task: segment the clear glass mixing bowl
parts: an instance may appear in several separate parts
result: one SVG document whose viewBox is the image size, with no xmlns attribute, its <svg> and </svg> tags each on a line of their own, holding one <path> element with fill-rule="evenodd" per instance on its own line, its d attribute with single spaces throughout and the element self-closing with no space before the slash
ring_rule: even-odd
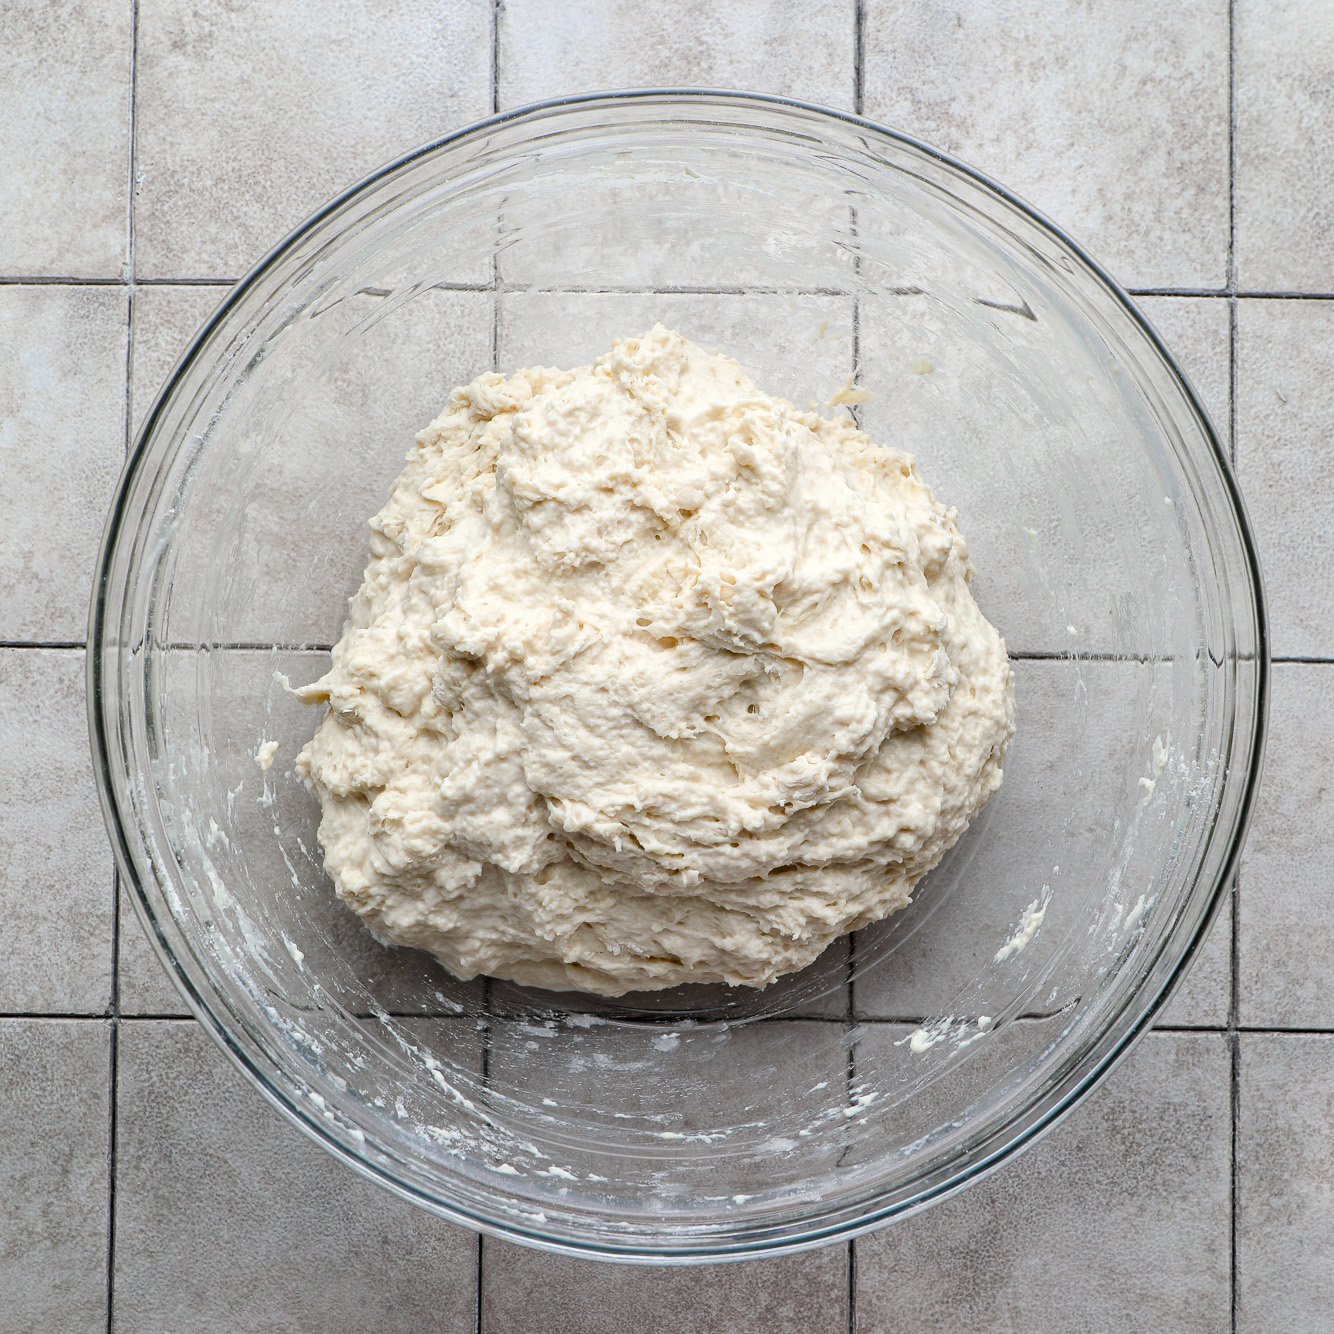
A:
<svg viewBox="0 0 1334 1334">
<path fill-rule="evenodd" d="M 930 149 L 855 118 L 776 99 L 678 91 L 575 99 L 498 117 L 395 162 L 309 220 L 232 292 L 177 367 L 134 448 L 105 536 L 89 641 L 91 716 L 107 818 L 143 923 L 199 1018 L 271 1101 L 315 1138 L 369 1176 L 451 1219 L 543 1247 L 639 1260 L 710 1260 L 797 1248 L 861 1231 L 957 1189 L 1032 1139 L 1088 1090 L 1148 1022 L 1207 929 L 1240 844 L 1259 766 L 1266 679 L 1264 622 L 1254 550 L 1230 474 L 1201 407 L 1142 316 L 1078 247 L 1002 190 Z M 1013 651 L 1019 720 L 1002 791 L 904 912 L 832 949 L 805 973 L 760 993 L 707 988 L 605 1001 L 452 978 L 422 954 L 382 949 L 335 899 L 320 862 L 316 807 L 290 768 L 316 721 L 283 687 L 319 675 L 365 561 L 367 528 L 417 431 L 457 384 L 494 365 L 575 364 L 656 320 L 735 353 L 763 386 L 798 401 L 825 399 L 852 374 L 871 397 L 856 410 L 875 437 L 913 450 L 939 495 L 957 507 L 978 568 L 978 599 Z M 271 769 L 255 761 L 264 742 L 277 743 Z"/>
</svg>

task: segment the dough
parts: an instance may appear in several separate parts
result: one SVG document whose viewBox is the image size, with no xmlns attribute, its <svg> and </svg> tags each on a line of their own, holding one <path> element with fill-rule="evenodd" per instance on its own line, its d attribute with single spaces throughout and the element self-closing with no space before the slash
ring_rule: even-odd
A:
<svg viewBox="0 0 1334 1334">
<path fill-rule="evenodd" d="M 1013 730 L 1013 683 L 1003 642 L 970 595 L 971 564 L 953 512 L 934 499 L 908 454 L 873 444 L 844 413 L 828 420 L 759 391 L 737 364 L 658 326 L 585 367 L 485 374 L 451 394 L 444 412 L 421 433 L 385 508 L 371 521 L 370 561 L 327 675 L 301 693 L 330 707 L 296 764 L 323 807 L 319 838 L 337 891 L 380 939 L 430 951 L 461 979 L 484 973 L 542 987 L 614 994 L 698 981 L 762 986 L 809 963 L 838 936 L 897 911 L 1001 783 L 1003 754 Z"/>
</svg>

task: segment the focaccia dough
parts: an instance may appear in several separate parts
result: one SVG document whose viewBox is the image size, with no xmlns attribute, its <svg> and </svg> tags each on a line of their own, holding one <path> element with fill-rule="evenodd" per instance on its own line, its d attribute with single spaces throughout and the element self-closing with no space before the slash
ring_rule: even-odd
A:
<svg viewBox="0 0 1334 1334">
<path fill-rule="evenodd" d="M 762 986 L 809 963 L 837 936 L 896 911 L 1001 784 L 1004 751 L 1013 730 L 1013 683 L 1003 642 L 970 595 L 971 565 L 953 513 L 933 497 L 908 454 L 872 443 L 844 413 L 828 419 L 761 392 L 736 364 L 658 326 L 581 369 L 487 373 L 451 394 L 445 411 L 420 435 L 386 506 L 371 522 L 370 561 L 327 675 L 301 693 L 330 707 L 297 765 L 323 806 L 319 837 L 338 892 L 380 939 L 429 950 L 462 979 L 484 973 L 538 986 L 615 994 L 697 981 Z"/>
</svg>

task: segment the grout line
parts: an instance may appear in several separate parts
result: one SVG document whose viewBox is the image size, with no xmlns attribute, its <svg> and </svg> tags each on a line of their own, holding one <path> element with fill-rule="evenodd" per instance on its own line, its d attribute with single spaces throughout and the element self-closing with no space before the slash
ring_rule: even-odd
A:
<svg viewBox="0 0 1334 1334">
<path fill-rule="evenodd" d="M 595 295 L 848 296 L 853 293 L 832 287 L 724 286 L 702 286 L 679 284 L 648 287 L 616 286 L 576 286 L 552 288 L 529 284 L 502 288 L 509 294 Z M 1149 287 L 1124 289 L 1131 298 L 1153 297 L 1324 302 L 1334 301 L 1334 292 L 1289 290 Z M 26 275 L 0 275 L 0 286 L 128 287 L 128 278 Z M 135 287 L 214 287 L 228 290 L 241 281 L 239 277 L 135 276 Z M 492 292 L 491 284 L 443 280 L 431 284 L 431 290 L 466 292 Z M 921 295 L 920 289 L 886 292 L 886 295 Z"/>
<path fill-rule="evenodd" d="M 1128 663 L 1175 662 L 1175 655 L 1168 654 L 1096 652 L 1082 652 L 1072 649 L 1059 651 L 1051 650 L 1027 650 L 1009 651 L 1007 655 L 1011 661 L 1066 661 Z"/>
<path fill-rule="evenodd" d="M 1304 1036 L 1334 1037 L 1334 1024 L 1327 1027 L 1315 1027 L 1287 1026 L 1275 1027 L 1271 1026 L 1238 1024 L 1235 1031 L 1240 1035 Z"/>
<path fill-rule="evenodd" d="M 0 1022 L 30 1022 L 34 1021 L 49 1022 L 58 1022 L 83 1021 L 102 1023 L 108 1023 L 112 1017 L 109 1009 L 102 1013 L 59 1011 L 10 1011 L 0 1012 Z"/>
<path fill-rule="evenodd" d="M 707 296 L 796 296 L 849 297 L 857 295 L 854 291 L 830 286 L 724 285 L 703 285 L 681 283 L 640 286 L 610 284 L 546 287 L 536 284 L 502 285 L 501 290 L 508 295 L 624 295 L 635 296 L 658 295 Z M 921 295 L 918 289 L 888 292 L 892 295 Z"/>
<path fill-rule="evenodd" d="M 1229 321 L 1229 458 L 1234 468 L 1237 464 L 1237 322 L 1238 296 L 1236 242 L 1236 171 L 1237 163 L 1236 140 L 1236 23 L 1235 0 L 1228 0 L 1227 20 L 1228 42 L 1228 76 L 1227 99 L 1228 115 L 1227 138 L 1228 166 L 1228 214 L 1227 281 Z M 1236 983 L 1234 970 L 1234 993 Z"/>
<path fill-rule="evenodd" d="M 1232 935 L 1229 957 L 1230 989 L 1226 1039 L 1229 1049 L 1230 1172 L 1229 1179 L 1229 1304 L 1231 1333 L 1236 1334 L 1238 1318 L 1237 1245 L 1238 1223 L 1237 1194 L 1238 1165 L 1239 1055 L 1238 1021 L 1239 1017 L 1240 957 L 1239 909 L 1240 873 L 1233 878 L 1230 912 Z M 1227 68 L 1228 236 L 1227 249 L 1229 416 L 1228 456 L 1235 470 L 1237 460 L 1237 312 L 1238 308 L 1236 238 L 1236 1 L 1227 0 Z"/>
<path fill-rule="evenodd" d="M 239 279 L 209 277 L 203 278 L 157 278 L 136 276 L 134 280 L 136 286 L 176 286 L 217 287 L 226 289 L 234 286 Z"/>
<path fill-rule="evenodd" d="M 503 0 L 493 0 L 491 8 L 491 30 L 490 34 L 491 48 L 491 113 L 495 116 L 499 111 L 499 48 L 500 14 Z"/>
<path fill-rule="evenodd" d="M 475 1269 L 474 1278 L 475 1291 L 474 1314 L 474 1334 L 482 1334 L 483 1326 L 483 1280 L 485 1260 L 485 1236 L 480 1231 L 476 1237 Z M 483 1028 L 482 1037 L 482 1079 L 483 1087 L 488 1087 L 489 1080 L 490 1023 Z"/>
<path fill-rule="evenodd" d="M 65 286 L 114 287 L 125 286 L 126 280 L 122 278 L 23 275 L 0 276 L 0 286 Z"/>
<path fill-rule="evenodd" d="M 268 642 L 250 641 L 205 641 L 192 643 L 181 641 L 171 641 L 157 646 L 161 651 L 182 652 L 202 652 L 225 651 L 250 652 L 330 653 L 334 647 L 332 643 L 315 642 L 293 643 L 272 641 Z"/>
<path fill-rule="evenodd" d="M 117 1220 L 116 1193 L 118 1144 L 117 1108 L 118 1104 L 118 1020 L 114 1015 L 110 1022 L 109 1041 L 108 1182 L 106 1273 L 105 1307 L 106 1311 L 106 1329 L 110 1334 L 114 1327 L 116 1238 L 116 1226 Z"/>
<path fill-rule="evenodd" d="M 111 1025 L 119 1025 L 120 1021 L 120 872 L 118 869 L 111 879 Z"/>
<path fill-rule="evenodd" d="M 856 1304 L 857 1278 L 857 1238 L 850 1238 L 847 1244 L 847 1259 L 846 1274 L 848 1289 L 848 1315 L 847 1328 L 848 1334 L 857 1334 L 858 1322 Z"/>
<path fill-rule="evenodd" d="M 483 1302 L 482 1291 L 485 1235 L 479 1231 L 476 1236 L 475 1271 L 475 1291 L 474 1330 L 475 1334 L 482 1334 L 483 1324 Z"/>
<path fill-rule="evenodd" d="M 1252 290 L 1238 289 L 1232 295 L 1241 299 L 1254 300 L 1327 301 L 1334 300 L 1334 293 L 1318 292 L 1306 292 L 1287 290 Z"/>
<path fill-rule="evenodd" d="M 491 978 L 483 978 L 482 989 L 482 999 L 484 1019 L 481 1028 L 481 1085 L 484 1090 L 490 1087 L 491 1028 L 493 1020 L 491 1013 Z M 485 1235 L 479 1231 L 476 1241 L 475 1270 L 474 1280 L 475 1286 L 475 1334 L 483 1334 L 483 1279 L 485 1259 Z"/>
<path fill-rule="evenodd" d="M 697 1013 L 665 1012 L 641 1012 L 632 1014 L 598 1013 L 593 1016 L 598 1022 L 626 1028 L 676 1027 L 687 1021 L 703 1027 L 719 1023 L 845 1025 L 853 1028 L 878 1025 L 891 1026 L 924 1025 L 940 1016 L 867 1015 L 863 1013 L 818 1015 L 793 1013 L 757 1016 L 748 1020 L 743 1016 L 729 1015 L 701 1016 Z M 458 1012 L 407 1011 L 355 1012 L 352 1017 L 366 1020 L 386 1018 L 395 1019 L 472 1020 L 489 1018 L 498 1023 L 519 1024 L 560 1020 L 564 1015 L 551 1010 L 514 1010 L 498 1012 L 471 1009 Z M 1048 1012 L 1024 1012 L 1004 1022 L 1046 1021 L 1062 1014 L 1061 1009 Z M 1161 1025 L 1161 1031 L 1224 1032 L 1222 1025 Z M 168 1018 L 184 1016 L 133 1016 L 137 1018 Z"/>
<path fill-rule="evenodd" d="M 115 1322 L 118 1144 L 118 1063 L 120 1020 L 120 881 L 118 870 L 113 876 L 110 1047 L 110 1076 L 108 1150 L 108 1212 L 106 1320 L 107 1334 L 111 1334 Z M 137 163 L 137 74 L 140 0 L 131 0 L 129 99 L 130 104 L 126 230 L 126 335 L 124 375 L 123 454 L 128 458 L 132 434 L 131 403 L 131 379 L 134 345 L 136 288 L 135 219 L 135 198 Z"/>
<path fill-rule="evenodd" d="M 112 881 L 113 902 L 112 907 L 111 1002 L 109 1017 L 113 1023 L 118 1023 L 120 1016 L 120 986 L 119 963 L 120 923 L 120 879 L 118 870 L 113 874 Z"/>
<path fill-rule="evenodd" d="M 86 647 L 84 641 L 69 640 L 63 641 L 27 640 L 0 640 L 0 649 L 36 649 L 59 650 L 82 650 Z"/>
<path fill-rule="evenodd" d="M 132 440 L 131 387 L 135 337 L 135 318 L 137 299 L 136 285 L 131 280 L 126 286 L 126 331 L 124 377 L 123 452 L 124 457 L 128 459 Z M 133 266 L 132 253 L 130 262 Z"/>
<path fill-rule="evenodd" d="M 493 251 L 490 261 L 491 317 L 491 354 L 493 371 L 500 372 L 499 347 L 499 324 L 501 277 L 497 252 Z M 483 1089 L 489 1088 L 492 1012 L 492 980 L 488 977 L 482 980 L 482 1007 L 485 1017 L 481 1030 L 481 1081 Z M 491 0 L 491 111 L 494 116 L 499 111 L 499 41 L 501 0 Z M 485 1235 L 479 1231 L 476 1238 L 474 1285 L 474 1334 L 482 1334 L 484 1321 L 483 1290 L 485 1259 Z"/>
<path fill-rule="evenodd" d="M 854 113 L 864 115 L 865 65 L 865 0 L 856 0 L 854 8 L 854 86 L 853 91 Z M 847 1334 L 856 1334 L 858 1322 L 857 1311 L 857 1244 L 855 1238 L 850 1238 L 846 1245 Z M 850 1038 L 856 1029 L 855 982 L 857 947 L 857 933 L 851 933 L 847 948 L 846 1009 L 844 1031 Z M 862 352 L 861 343 L 860 293 L 854 291 L 852 318 L 852 384 L 860 381 Z M 847 1047 L 847 1101 L 850 1106 L 856 1079 L 856 1041 L 849 1041 Z M 858 223 L 857 211 L 854 204 L 851 221 L 855 236 Z M 857 272 L 861 273 L 861 257 L 859 249 L 856 258 Z"/>
<path fill-rule="evenodd" d="M 173 642 L 156 646 L 163 651 L 183 652 L 220 651 L 256 652 L 330 653 L 334 646 L 327 642 L 234 641 Z M 1143 664 L 1175 661 L 1175 656 L 1170 654 L 1136 653 L 1105 651 L 1082 652 L 1069 650 L 1013 650 L 1007 656 L 1013 661 L 1063 661 L 1125 663 Z M 84 648 L 83 643 L 76 641 L 0 641 L 0 648 Z M 1334 663 L 1332 657 L 1272 655 L 1271 661 L 1277 663 Z"/>
<path fill-rule="evenodd" d="M 1230 1109 L 1231 1117 L 1230 1152 L 1230 1218 L 1229 1241 L 1230 1295 L 1231 1331 L 1235 1334 L 1238 1325 L 1238 1204 L 1239 1163 L 1238 1150 L 1240 1104 L 1240 1039 L 1234 1031 L 1229 1037 L 1230 1057 Z"/>
<path fill-rule="evenodd" d="M 1236 0 L 1228 0 L 1227 12 L 1228 56 L 1227 114 L 1228 188 L 1228 243 L 1227 286 L 1228 294 L 1234 298 L 1238 292 L 1236 249 L 1236 178 L 1237 171 L 1236 130 Z"/>
<path fill-rule="evenodd" d="M 545 287 L 535 284 L 502 285 L 499 290 L 511 295 L 583 295 L 804 296 L 848 297 L 854 294 L 846 290 L 830 287 L 772 286 L 759 285 L 731 286 L 684 284 L 668 284 L 653 286 L 616 285 Z M 71 286 L 124 287 L 129 285 L 129 278 L 96 278 L 13 276 L 0 276 L 0 286 Z M 136 277 L 133 284 L 140 287 L 212 287 L 231 289 L 241 278 Z M 487 293 L 496 289 L 489 283 L 441 280 L 430 283 L 430 291 Z M 889 291 L 886 295 L 920 295 L 920 289 Z M 372 295 L 388 295 L 388 291 L 378 291 Z"/>
<path fill-rule="evenodd" d="M 857 1075 L 855 1035 L 858 1025 L 852 1015 L 852 982 L 848 981 L 849 1017 L 844 1021 L 843 1030 L 848 1039 L 847 1046 L 845 1105 L 851 1107 Z M 848 1239 L 846 1255 L 847 1307 L 847 1334 L 857 1334 L 857 1290 L 856 1286 L 857 1270 L 856 1237 Z M 849 949 L 849 972 L 851 973 L 852 953 Z"/>
<path fill-rule="evenodd" d="M 127 277 L 94 277 L 27 275 L 0 275 L 0 286 L 18 286 L 127 287 L 131 280 Z M 136 276 L 132 282 L 139 287 L 196 287 L 229 289 L 241 282 L 241 277 L 210 276 L 206 277 L 159 276 Z M 459 281 L 441 280 L 431 284 L 429 290 L 472 292 L 490 291 L 489 285 Z"/>
<path fill-rule="evenodd" d="M 1199 299 L 1224 298 L 1230 294 L 1225 288 L 1160 287 L 1127 288 L 1126 293 L 1133 298 L 1146 297 L 1169 297 Z"/>
<path fill-rule="evenodd" d="M 1334 1023 L 1324 1027 L 1251 1024 L 1204 1024 L 1154 1023 L 1148 1032 L 1285 1037 L 1293 1036 L 1334 1038 Z M 108 1023 L 113 1015 L 104 1013 L 35 1010 L 0 1012 L 0 1022 L 75 1022 Z M 383 1015 L 366 1013 L 352 1015 L 359 1019 L 388 1018 L 393 1019 L 473 1021 L 488 1017 L 483 1011 L 452 1012 L 435 1014 L 421 1011 L 403 1012 L 386 1011 Z M 122 1013 L 117 1016 L 121 1024 L 156 1023 L 196 1023 L 193 1015 L 156 1012 Z M 933 1016 L 872 1016 L 857 1014 L 852 1022 L 855 1027 L 922 1025 Z M 658 1017 L 641 1015 L 629 1020 L 612 1015 L 598 1015 L 600 1021 L 640 1027 L 679 1025 L 687 1016 L 677 1014 Z M 849 1021 L 842 1016 L 777 1015 L 755 1019 L 754 1023 L 800 1023 L 845 1026 Z M 556 1018 L 550 1011 L 516 1011 L 488 1016 L 501 1023 L 522 1023 Z M 1028 1022 L 1054 1018 L 1060 1011 L 1050 1013 L 1018 1015 L 1006 1022 Z M 735 1019 L 724 1017 L 697 1020 L 702 1025 Z"/>
<path fill-rule="evenodd" d="M 116 1017 L 121 1025 L 143 1022 L 156 1023 L 166 1023 L 173 1022 L 193 1024 L 197 1022 L 193 1015 L 188 1014 L 155 1013 L 147 1012 L 138 1014 L 121 1013 Z"/>
<path fill-rule="evenodd" d="M 485 1235 L 479 1231 L 476 1238 L 475 1269 L 474 1279 L 475 1291 L 474 1328 L 475 1334 L 482 1334 L 483 1324 L 483 1278 L 485 1258 Z M 491 1021 L 489 1015 L 490 980 L 486 979 L 483 984 L 484 1004 L 488 1004 L 487 1017 L 481 1028 L 481 1082 L 484 1089 L 489 1087 L 489 1078 L 491 1039 Z"/>
<path fill-rule="evenodd" d="M 1227 1030 L 1231 1035 L 1243 1030 L 1240 1021 L 1240 996 L 1241 932 L 1240 913 L 1241 873 L 1239 868 L 1233 875 L 1230 906 L 1231 946 L 1229 957 L 1230 985 Z"/>
<path fill-rule="evenodd" d="M 333 644 L 316 642 L 294 643 L 247 641 L 216 641 L 191 643 L 176 641 L 155 646 L 160 651 L 183 653 L 213 652 L 280 653 L 326 654 L 332 652 Z M 1022 650 L 1008 652 L 1010 661 L 1140 664 L 1175 662 L 1175 656 L 1168 654 L 1138 654 L 1134 653 Z M 84 650 L 85 646 L 81 641 L 36 641 L 13 640 L 0 642 L 0 649 Z M 1317 655 L 1271 655 L 1270 662 L 1276 664 L 1334 665 L 1334 657 Z"/>
<path fill-rule="evenodd" d="M 1234 296 L 1228 300 L 1228 348 L 1229 362 L 1228 371 L 1229 393 L 1228 440 L 1228 455 L 1235 471 L 1237 463 L 1237 352 L 1238 302 Z"/>
<path fill-rule="evenodd" d="M 1271 290 L 1235 288 L 1230 285 L 1217 289 L 1177 289 L 1165 288 L 1127 289 L 1127 294 L 1133 298 L 1146 297 L 1173 297 L 1195 299 L 1218 299 L 1307 301 L 1326 302 L 1334 300 L 1334 293 L 1322 292 L 1307 292 L 1292 290 Z"/>
<path fill-rule="evenodd" d="M 856 0 L 854 7 L 854 33 L 853 106 L 855 115 L 864 116 L 865 60 L 865 9 L 864 0 Z"/>
</svg>

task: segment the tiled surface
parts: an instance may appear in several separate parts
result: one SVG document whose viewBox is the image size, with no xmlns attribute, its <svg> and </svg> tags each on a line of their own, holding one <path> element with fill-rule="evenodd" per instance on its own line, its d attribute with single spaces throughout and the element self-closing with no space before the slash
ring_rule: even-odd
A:
<svg viewBox="0 0 1334 1334">
<path fill-rule="evenodd" d="M 114 894 L 112 859 L 99 811 L 88 748 L 85 714 L 84 654 L 78 650 L 0 648 L 0 811 L 0 958 L 0 1013 L 105 1014 L 112 1000 L 111 938 Z"/>
<path fill-rule="evenodd" d="M 153 951 L 148 939 L 136 916 L 129 889 L 122 883 L 117 884 L 119 903 L 118 962 L 118 1009 L 122 1015 L 158 1015 L 188 1017 L 191 1012 Z"/>
<path fill-rule="evenodd" d="M 0 640 L 82 641 L 85 632 L 94 559 L 112 489 L 123 458 L 127 295 L 122 287 L 0 285 L 0 378 L 0 457 L 5 465 L 0 492 Z"/>
<path fill-rule="evenodd" d="M 1238 471 L 1266 573 L 1274 653 L 1287 656 L 1334 656 L 1334 620 L 1329 594 L 1334 582 L 1334 538 L 1330 499 L 1334 492 L 1334 445 L 1328 430 L 1334 415 L 1334 387 L 1326 354 L 1334 337 L 1334 302 L 1246 300 L 1237 303 L 1237 449 Z"/>
<path fill-rule="evenodd" d="M 1334 678 L 1330 350 L 1334 345 L 1334 116 L 1326 92 L 1334 62 L 1334 11 L 1314 0 L 1201 0 L 1155 7 L 865 0 L 807 7 L 776 0 L 652 9 L 587 0 L 555 9 L 529 0 L 306 6 L 73 0 L 0 13 L 0 348 L 0 884 L 6 965 L 0 972 L 0 1287 L 4 1328 L 575 1330 L 1229 1328 L 1326 1330 L 1332 1324 L 1334 1013 L 1329 1000 L 1331 695 Z M 322 200 L 395 153 L 490 111 L 563 91 L 670 83 L 744 85 L 862 110 L 960 155 L 1053 215 L 1134 291 L 1194 382 L 1225 441 L 1235 420 L 1238 470 L 1266 565 L 1277 664 L 1266 783 L 1237 889 L 1162 1022 L 1093 1098 L 1019 1160 L 957 1199 L 868 1239 L 786 1260 L 718 1269 L 646 1271 L 556 1260 L 462 1233 L 376 1191 L 304 1141 L 243 1084 L 193 1025 L 182 1013 L 122 894 L 116 940 L 112 870 L 90 784 L 82 695 L 82 644 L 93 557 L 122 448 L 185 342 L 235 277 Z M 670 315 L 723 342 L 746 339 L 821 383 L 843 363 L 846 311 L 828 311 L 829 335 L 810 345 L 780 312 L 739 298 L 727 311 L 679 297 Z M 655 313 L 630 298 L 505 297 L 497 328 L 505 355 L 526 360 L 513 302 L 548 302 L 543 320 L 526 310 L 522 336 L 564 340 Z"/>
<path fill-rule="evenodd" d="M 107 1328 L 108 1121 L 111 1026 L 106 1021 L 0 1018 L 0 1123 L 5 1127 L 0 1142 L 0 1293 L 5 1294 L 0 1323 L 9 1330 L 95 1331 Z"/>
<path fill-rule="evenodd" d="M 1330 710 L 1331 670 L 1326 664 L 1280 663 L 1274 667 L 1266 774 L 1243 860 L 1240 895 L 1239 1020 L 1244 1025 L 1290 1028 L 1334 1028 L 1334 953 L 1326 945 L 1334 936 L 1334 781 L 1334 715 Z"/>
<path fill-rule="evenodd" d="M 131 430 L 136 434 L 177 360 L 187 348 L 192 338 L 229 290 L 226 286 L 182 285 L 140 286 L 136 291 L 131 314 L 132 336 L 129 365 L 129 397 Z"/>
<path fill-rule="evenodd" d="M 855 6 L 852 0 L 809 5 L 797 0 L 736 0 L 724 6 L 698 0 L 671 5 L 628 5 L 615 0 L 577 0 L 562 6 L 560 22 L 554 22 L 547 0 L 507 0 L 499 6 L 498 74 L 502 107 L 568 94 L 626 88 L 687 86 L 765 91 L 852 110 L 854 99 Z"/>
<path fill-rule="evenodd" d="M 1334 1034 L 1272 1036 L 1247 1033 L 1241 1037 L 1238 1137 L 1238 1234 L 1237 1330 L 1242 1334 L 1276 1330 L 1313 1334 L 1334 1328 L 1334 1193 L 1329 1186 L 1334 1173 Z"/>
<path fill-rule="evenodd" d="M 1228 9 L 1220 0 L 1198 0 L 1172 5 L 1089 5 L 1073 0 L 946 0 L 936 5 L 910 0 L 881 0 L 866 5 L 864 103 L 867 115 L 945 150 L 1004 184 L 1062 225 L 1128 287 L 1222 287 L 1228 256 Z"/>
<path fill-rule="evenodd" d="M 131 109 L 130 84 L 132 0 L 73 0 L 59 4 L 8 4 L 0 9 L 0 49 L 4 54 L 5 115 L 0 116 L 0 163 L 4 163 L 4 190 L 0 192 L 0 275 L 122 278 L 127 260 L 128 175 Z"/>
<path fill-rule="evenodd" d="M 1208 936 L 1164 1011 L 1161 1020 L 1162 1024 L 1195 1028 L 1226 1028 L 1232 1008 L 1232 978 L 1234 897 L 1236 892 L 1235 884 L 1225 896 Z"/>
<path fill-rule="evenodd" d="M 1143 296 L 1138 301 L 1141 310 L 1154 326 L 1196 391 L 1224 446 L 1228 446 L 1231 375 L 1229 302 L 1225 297 Z"/>
<path fill-rule="evenodd" d="M 462 1230 L 442 1227 L 423 1212 L 370 1185 L 300 1135 L 243 1084 L 193 1021 L 124 1020 L 119 1034 L 115 1317 L 118 1327 L 135 1332 L 193 1330 L 390 1331 L 473 1330 L 476 1241 Z"/>
<path fill-rule="evenodd" d="M 369 0 L 339 0 L 330 4 L 240 6 L 221 0 L 140 0 L 137 51 L 135 263 L 138 277 L 239 277 L 274 243 L 328 198 L 396 155 L 491 111 L 491 6 L 487 0 L 459 0 L 442 6 L 429 0 L 401 0 L 389 16 Z"/>
<path fill-rule="evenodd" d="M 1000 1173 L 906 1225 L 872 1235 L 857 1244 L 857 1310 L 862 1329 L 950 1332 L 1012 1330 L 1032 1334 L 1080 1329 L 1164 1329 L 1207 1332 L 1227 1328 L 1229 1319 L 1230 1109 L 1228 1043 L 1217 1033 L 1153 1033 L 1132 1053 L 1121 1070 L 1073 1117 Z"/>
<path fill-rule="evenodd" d="M 1334 291 L 1334 194 L 1329 186 L 1334 169 L 1334 139 L 1330 133 L 1329 99 L 1330 73 L 1334 66 L 1334 30 L 1325 0 L 1236 0 L 1236 261 L 1238 284 L 1242 290 L 1325 292 Z"/>
<path fill-rule="evenodd" d="M 485 1246 L 480 1329 L 485 1334 L 620 1334 L 630 1328 L 640 1334 L 845 1334 L 848 1328 L 849 1290 L 845 1249 L 833 1246 L 791 1258 L 693 1270 L 671 1269 L 644 1270 L 552 1257 L 499 1242 Z"/>
</svg>

